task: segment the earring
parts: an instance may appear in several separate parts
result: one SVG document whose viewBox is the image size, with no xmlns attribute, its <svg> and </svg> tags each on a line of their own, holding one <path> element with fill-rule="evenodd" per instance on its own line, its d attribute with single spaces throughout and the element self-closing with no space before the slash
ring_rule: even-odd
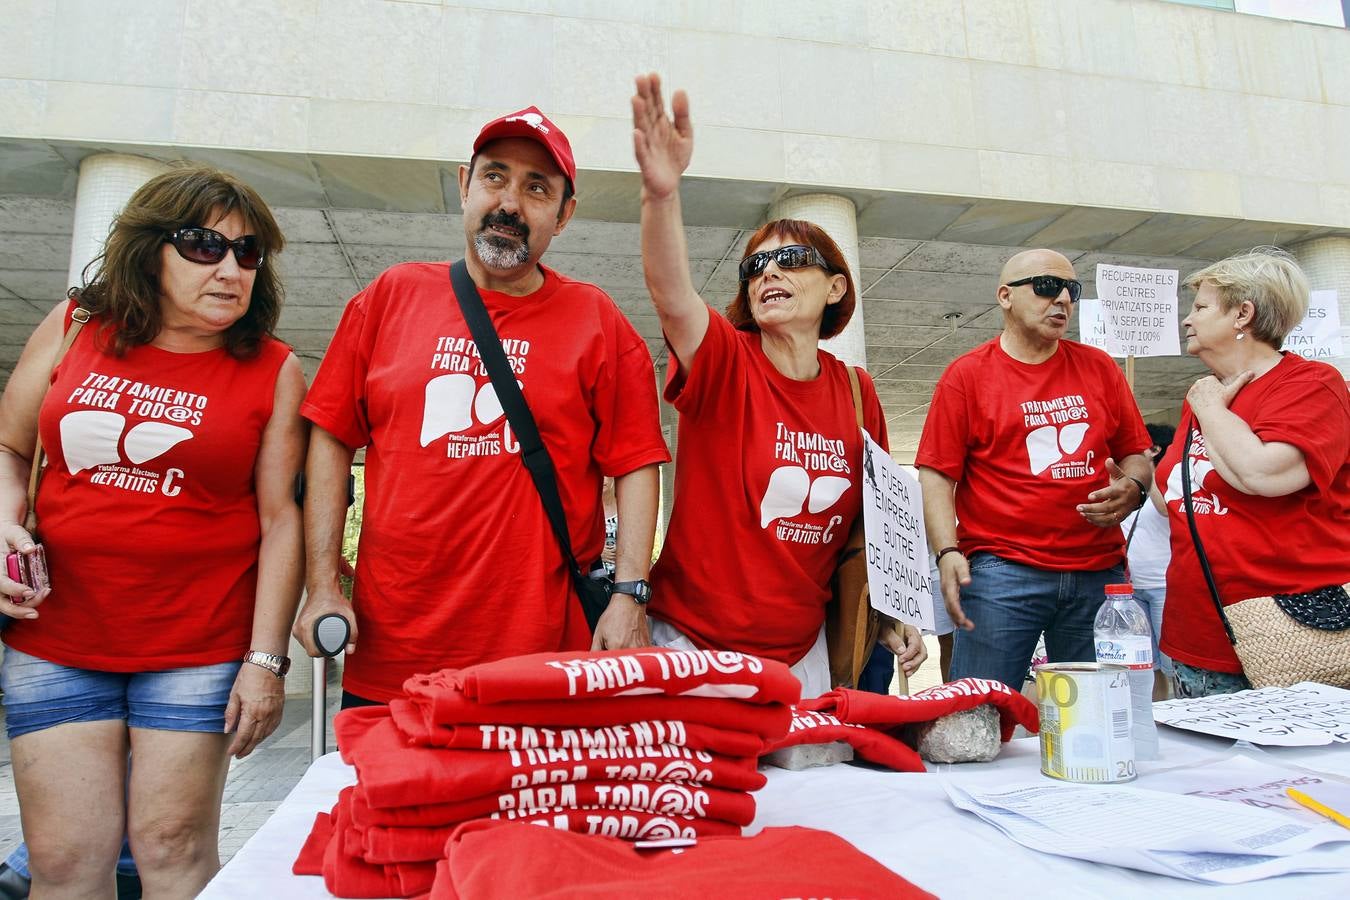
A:
<svg viewBox="0 0 1350 900">
<path fill-rule="evenodd" d="M 1244 340 L 1246 334 L 1240 331 L 1236 334 L 1235 339 L 1239 341 Z"/>
</svg>

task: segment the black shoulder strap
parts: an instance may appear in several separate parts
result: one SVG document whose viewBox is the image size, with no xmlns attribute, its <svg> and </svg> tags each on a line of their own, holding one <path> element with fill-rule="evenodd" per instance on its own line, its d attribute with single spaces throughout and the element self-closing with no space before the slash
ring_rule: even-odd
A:
<svg viewBox="0 0 1350 900">
<path fill-rule="evenodd" d="M 527 404 L 501 345 L 501 341 L 463 260 L 459 260 L 450 266 L 450 278 L 455 296 L 508 421 L 520 445 L 521 458 L 533 481 L 574 580 L 584 577 L 573 552 L 551 457 L 543 443 L 534 418 Z"/>
<path fill-rule="evenodd" d="M 1236 644 L 1236 638 L 1224 612 L 1223 607 L 1207 556 L 1200 538 L 1192 506 L 1192 493 L 1190 473 L 1190 454 L 1195 432 L 1194 421 L 1188 423 L 1187 436 L 1179 464 L 1182 468 L 1183 503 L 1197 558 L 1223 627 L 1231 644 Z"/>
</svg>

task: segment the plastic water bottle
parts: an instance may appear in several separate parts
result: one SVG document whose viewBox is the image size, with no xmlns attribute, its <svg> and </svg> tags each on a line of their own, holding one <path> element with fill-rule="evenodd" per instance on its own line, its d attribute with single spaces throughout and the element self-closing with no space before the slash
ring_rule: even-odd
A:
<svg viewBox="0 0 1350 900">
<path fill-rule="evenodd" d="M 1147 614 L 1134 599 L 1132 584 L 1115 584 L 1105 586 L 1105 599 L 1094 621 L 1094 641 L 1097 662 L 1128 666 L 1130 672 L 1132 733 L 1137 760 L 1158 759 L 1158 736 L 1152 711 L 1153 671 L 1151 626 Z"/>
</svg>

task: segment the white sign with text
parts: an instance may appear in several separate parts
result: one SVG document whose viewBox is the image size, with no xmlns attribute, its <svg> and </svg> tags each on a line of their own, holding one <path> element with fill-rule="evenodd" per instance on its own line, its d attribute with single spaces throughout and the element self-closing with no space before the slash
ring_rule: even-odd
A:
<svg viewBox="0 0 1350 900">
<path fill-rule="evenodd" d="M 1139 357 L 1176 356 L 1181 354 L 1178 330 L 1178 270 L 1155 269 L 1097 264 L 1096 285 L 1101 320 L 1104 326 L 1105 350 L 1114 357 Z M 1080 309 L 1080 328 L 1086 333 L 1085 319 Z"/>
<path fill-rule="evenodd" d="M 1158 723 L 1261 745 L 1286 746 L 1311 746 L 1350 742 L 1350 690 L 1304 681 L 1288 688 L 1269 688 L 1189 699 L 1178 699 L 1154 704 L 1154 718 Z"/>
<path fill-rule="evenodd" d="M 1282 349 L 1294 352 L 1308 359 L 1328 359 L 1345 355 L 1342 341 L 1338 294 L 1336 290 L 1311 291 L 1307 316 L 1286 338 Z"/>
<path fill-rule="evenodd" d="M 863 430 L 863 510 L 869 585 L 872 606 L 892 618 L 931 631 L 935 628 L 928 552 L 919 483 Z"/>
</svg>

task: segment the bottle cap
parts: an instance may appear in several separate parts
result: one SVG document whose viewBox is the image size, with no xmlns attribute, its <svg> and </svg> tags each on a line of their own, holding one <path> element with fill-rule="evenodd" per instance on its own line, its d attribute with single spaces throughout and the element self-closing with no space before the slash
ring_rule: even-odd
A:
<svg viewBox="0 0 1350 900">
<path fill-rule="evenodd" d="M 1126 583 L 1124 584 L 1109 584 L 1105 586 L 1105 593 L 1107 596 L 1118 595 L 1133 595 L 1133 589 L 1132 584 Z"/>
</svg>

